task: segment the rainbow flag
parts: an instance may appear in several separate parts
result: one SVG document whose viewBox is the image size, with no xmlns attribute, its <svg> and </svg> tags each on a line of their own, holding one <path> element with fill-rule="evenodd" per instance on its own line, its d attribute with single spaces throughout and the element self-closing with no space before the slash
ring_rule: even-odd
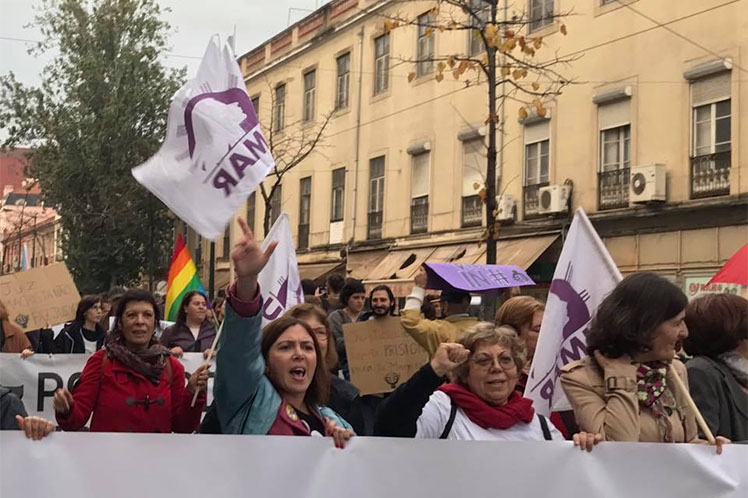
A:
<svg viewBox="0 0 748 498">
<path fill-rule="evenodd" d="M 165 309 L 165 320 L 170 321 L 176 321 L 182 299 L 185 293 L 195 289 L 206 295 L 205 291 L 201 283 L 198 275 L 196 266 L 184 242 L 182 235 L 179 234 L 175 244 L 168 275 L 167 290 Z"/>
</svg>

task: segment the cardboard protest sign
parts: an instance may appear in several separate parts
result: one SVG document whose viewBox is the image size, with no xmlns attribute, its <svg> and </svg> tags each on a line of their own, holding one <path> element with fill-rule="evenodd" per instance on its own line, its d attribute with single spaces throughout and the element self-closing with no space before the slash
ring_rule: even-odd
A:
<svg viewBox="0 0 748 498">
<path fill-rule="evenodd" d="M 457 289 L 467 292 L 478 293 L 510 287 L 516 287 L 535 284 L 525 271 L 515 265 L 471 265 L 444 263 L 424 263 L 428 276 L 427 288 L 444 290 L 451 289 Z"/>
<path fill-rule="evenodd" d="M 64 262 L 37 268 L 0 277 L 0 299 L 9 312 L 9 319 L 26 331 L 33 330 L 73 320 L 80 296 L 73 280 Z"/>
<path fill-rule="evenodd" d="M 429 360 L 428 353 L 405 332 L 398 317 L 386 317 L 362 322 L 342 325 L 352 383 L 360 389 L 362 395 L 389 392 L 406 381 Z"/>
</svg>

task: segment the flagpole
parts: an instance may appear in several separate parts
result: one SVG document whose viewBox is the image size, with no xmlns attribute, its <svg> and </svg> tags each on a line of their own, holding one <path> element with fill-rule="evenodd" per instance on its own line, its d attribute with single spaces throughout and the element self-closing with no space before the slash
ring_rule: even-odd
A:
<svg viewBox="0 0 748 498">
<path fill-rule="evenodd" d="M 707 439 L 709 443 L 713 445 L 716 444 L 716 440 L 691 396 L 677 372 L 673 370 L 671 364 L 670 368 L 672 372 L 675 383 L 678 389 L 685 398 L 687 403 L 694 413 L 695 414 L 697 423 Z"/>
<path fill-rule="evenodd" d="M 210 349 L 208 350 L 208 354 L 203 366 L 210 366 L 212 359 L 214 355 L 215 349 L 222 333 L 223 327 L 225 320 L 222 320 Z M 196 390 L 193 396 L 190 407 L 194 407 L 197 397 L 200 391 Z M 213 316 L 214 322 L 218 322 L 217 317 L 215 310 L 211 308 L 211 312 Z"/>
</svg>

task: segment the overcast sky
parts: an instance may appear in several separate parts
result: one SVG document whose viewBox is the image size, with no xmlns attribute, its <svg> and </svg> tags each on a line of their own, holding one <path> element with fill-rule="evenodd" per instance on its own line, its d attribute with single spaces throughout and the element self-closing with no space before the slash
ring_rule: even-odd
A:
<svg viewBox="0 0 748 498">
<path fill-rule="evenodd" d="M 232 33 L 236 24 L 237 39 L 236 50 L 239 55 L 258 45 L 286 27 L 290 18 L 292 23 L 309 13 L 301 9 L 312 10 L 329 0 L 218 0 L 212 2 L 208 0 L 158 0 L 159 5 L 172 9 L 163 16 L 171 24 L 173 31 L 170 37 L 172 55 L 164 59 L 167 65 L 179 67 L 188 66 L 188 77 L 193 77 L 211 35 L 218 33 L 223 38 Z M 38 40 L 42 38 L 37 28 L 26 26 L 34 20 L 34 8 L 40 5 L 40 0 L 0 0 L 0 75 L 13 71 L 24 84 L 39 84 L 39 74 L 49 58 L 33 58 L 26 53 L 31 43 L 8 39 Z"/>
</svg>

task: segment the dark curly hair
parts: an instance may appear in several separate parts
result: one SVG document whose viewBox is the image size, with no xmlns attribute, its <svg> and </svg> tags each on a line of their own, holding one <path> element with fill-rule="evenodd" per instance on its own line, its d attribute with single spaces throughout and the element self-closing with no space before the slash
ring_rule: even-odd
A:
<svg viewBox="0 0 748 498">
<path fill-rule="evenodd" d="M 689 355 L 714 357 L 737 348 L 741 340 L 748 340 L 748 300 L 735 294 L 710 294 L 698 298 L 689 303 L 686 309 L 685 321 L 689 331 L 689 335 L 684 341 L 684 348 Z"/>
<path fill-rule="evenodd" d="M 588 354 L 592 355 L 596 349 L 609 358 L 617 358 L 627 354 L 631 356 L 649 350 L 654 331 L 664 322 L 678 315 L 688 304 L 687 298 L 675 284 L 653 273 L 642 272 L 632 274 L 623 279 L 599 306 L 590 326 L 586 333 Z"/>
<path fill-rule="evenodd" d="M 363 284 L 360 280 L 352 279 L 348 279 L 342 289 L 340 293 L 339 300 L 343 306 L 348 306 L 348 302 L 351 296 L 354 294 L 360 293 L 365 294 L 365 289 Z"/>
</svg>

